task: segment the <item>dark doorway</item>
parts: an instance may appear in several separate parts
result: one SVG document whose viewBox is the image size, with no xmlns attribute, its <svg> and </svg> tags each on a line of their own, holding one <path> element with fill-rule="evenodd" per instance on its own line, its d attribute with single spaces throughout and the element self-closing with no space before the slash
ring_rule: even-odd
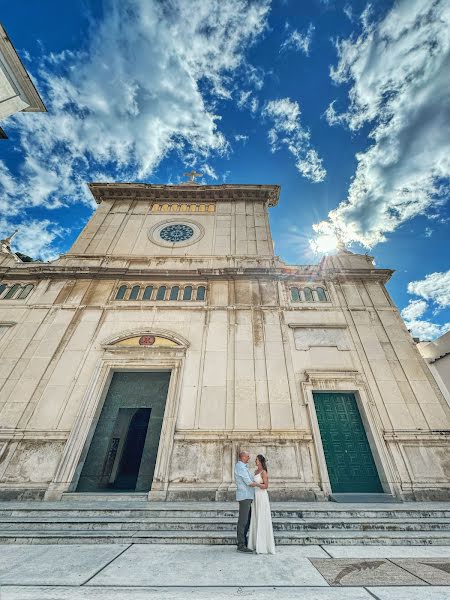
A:
<svg viewBox="0 0 450 600">
<path fill-rule="evenodd" d="M 115 489 L 131 490 L 135 490 L 141 463 L 142 456 L 148 428 L 151 411 L 151 409 L 141 408 L 134 413 L 129 426 L 123 450 L 117 475 L 113 484 Z"/>
<path fill-rule="evenodd" d="M 170 372 L 116 372 L 113 376 L 83 466 L 76 490 L 81 492 L 150 491 L 157 457 L 170 377 Z"/>
</svg>

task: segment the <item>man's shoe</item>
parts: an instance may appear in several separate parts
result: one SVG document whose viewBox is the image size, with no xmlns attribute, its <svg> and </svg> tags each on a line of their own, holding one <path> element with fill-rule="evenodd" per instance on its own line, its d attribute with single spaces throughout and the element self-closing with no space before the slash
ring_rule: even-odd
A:
<svg viewBox="0 0 450 600">
<path fill-rule="evenodd" d="M 253 553 L 253 551 L 247 547 L 243 546 L 241 547 L 237 547 L 237 551 L 247 553 Z"/>
</svg>

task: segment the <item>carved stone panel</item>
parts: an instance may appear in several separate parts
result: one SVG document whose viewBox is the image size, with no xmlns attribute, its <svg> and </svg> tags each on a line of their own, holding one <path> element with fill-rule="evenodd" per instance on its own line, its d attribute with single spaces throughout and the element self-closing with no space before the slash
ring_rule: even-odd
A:
<svg viewBox="0 0 450 600">
<path fill-rule="evenodd" d="M 298 328 L 294 328 L 294 334 L 295 346 L 297 350 L 308 350 L 312 347 L 335 347 L 339 350 L 350 350 L 349 340 L 345 329 L 336 327 L 332 328 L 324 327 L 300 327 Z"/>
</svg>

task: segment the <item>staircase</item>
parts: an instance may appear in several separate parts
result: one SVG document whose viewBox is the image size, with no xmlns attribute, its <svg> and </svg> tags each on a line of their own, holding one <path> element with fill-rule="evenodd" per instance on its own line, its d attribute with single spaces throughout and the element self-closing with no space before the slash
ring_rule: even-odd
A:
<svg viewBox="0 0 450 600">
<path fill-rule="evenodd" d="M 119 543 L 235 544 L 235 531 L 237 519 L 237 503 L 194 502 L 178 503 L 149 502 L 139 497 L 132 500 L 122 495 L 107 499 L 83 494 L 76 498 L 66 499 L 60 502 L 0 502 L 0 543 L 34 544 Z M 450 503 L 356 504 L 279 502 L 271 504 L 276 544 L 336 544 L 340 545 L 361 544 L 392 545 L 450 545 Z"/>
</svg>

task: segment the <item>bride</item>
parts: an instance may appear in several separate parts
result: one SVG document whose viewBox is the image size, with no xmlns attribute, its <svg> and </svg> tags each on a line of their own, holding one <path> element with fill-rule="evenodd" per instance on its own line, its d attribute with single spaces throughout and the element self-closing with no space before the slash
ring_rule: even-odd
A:
<svg viewBox="0 0 450 600">
<path fill-rule="evenodd" d="M 248 548 L 255 550 L 257 554 L 275 554 L 275 546 L 273 532 L 269 499 L 267 490 L 268 486 L 268 478 L 266 460 L 264 456 L 259 454 L 256 459 L 256 468 L 254 479 L 254 483 L 256 483 L 254 501 L 252 506 L 250 527 L 248 537 Z"/>
</svg>

